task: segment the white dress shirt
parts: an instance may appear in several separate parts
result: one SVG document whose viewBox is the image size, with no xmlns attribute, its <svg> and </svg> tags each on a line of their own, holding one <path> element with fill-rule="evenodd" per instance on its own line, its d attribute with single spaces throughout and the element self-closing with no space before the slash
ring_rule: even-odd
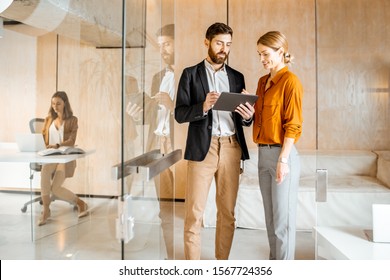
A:
<svg viewBox="0 0 390 280">
<path fill-rule="evenodd" d="M 159 109 L 157 115 L 157 127 L 154 133 L 159 136 L 168 136 L 170 133 L 170 110 L 168 109 L 164 106 L 163 105 L 159 105 Z M 173 99 L 174 101 L 175 88 L 175 84 L 174 73 L 171 69 L 167 68 L 166 71 L 159 88 L 160 92 L 164 92 L 168 93 L 172 101 Z"/>
<path fill-rule="evenodd" d="M 217 71 L 215 71 L 211 64 L 205 59 L 205 64 L 206 68 L 207 78 L 210 92 L 214 91 L 219 93 L 226 92 L 230 91 L 229 81 L 225 66 L 225 63 L 222 68 Z M 235 134 L 235 130 L 231 112 L 215 110 L 212 110 L 213 115 L 213 119 L 212 136 L 230 136 Z"/>
</svg>

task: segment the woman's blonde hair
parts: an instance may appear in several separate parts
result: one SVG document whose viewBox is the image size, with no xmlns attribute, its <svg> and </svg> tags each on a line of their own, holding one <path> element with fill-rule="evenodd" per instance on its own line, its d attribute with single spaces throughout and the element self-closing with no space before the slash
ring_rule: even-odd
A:
<svg viewBox="0 0 390 280">
<path fill-rule="evenodd" d="M 288 51 L 288 43 L 286 38 L 285 35 L 278 31 L 269 31 L 260 37 L 257 42 L 257 45 L 261 44 L 267 47 L 271 48 L 276 51 L 283 47 L 284 51 L 283 55 L 284 59 L 284 63 L 288 64 L 292 62 L 293 58 L 293 57 Z"/>
</svg>

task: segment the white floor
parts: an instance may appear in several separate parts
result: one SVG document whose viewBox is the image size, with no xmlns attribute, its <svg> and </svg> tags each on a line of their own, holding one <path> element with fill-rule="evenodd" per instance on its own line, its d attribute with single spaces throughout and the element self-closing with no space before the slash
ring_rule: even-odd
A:
<svg viewBox="0 0 390 280">
<path fill-rule="evenodd" d="M 182 239 L 183 231 L 183 202 L 175 202 L 175 217 L 169 231 L 174 232 L 173 236 L 174 250 L 173 256 L 168 256 L 158 215 L 159 211 L 157 202 L 152 200 L 139 200 L 134 202 L 133 209 L 136 220 L 134 238 L 122 248 L 122 244 L 116 238 L 115 222 L 117 215 L 118 200 L 114 199 L 86 198 L 92 212 L 87 218 L 77 219 L 77 213 L 70 204 L 60 201 L 55 201 L 51 206 L 51 216 L 46 225 L 40 227 L 36 226 L 41 207 L 38 203 L 28 208 L 26 213 L 21 212 L 22 204 L 30 199 L 29 195 L 0 192 L 0 260 L 14 260 L 19 259 L 28 260 L 35 259 L 39 260 L 48 259 L 62 260 L 64 259 L 95 260 L 139 259 L 139 260 L 172 258 L 177 259 L 184 259 Z M 237 228 L 230 256 L 231 260 L 252 260 L 268 258 L 268 245 L 265 231 Z M 311 232 L 297 232 L 296 259 L 303 260 L 309 260 L 314 259 L 314 240 Z M 214 228 L 204 228 L 202 232 L 202 259 L 214 259 Z M 162 206 L 170 207 L 172 202 L 163 202 Z"/>
</svg>

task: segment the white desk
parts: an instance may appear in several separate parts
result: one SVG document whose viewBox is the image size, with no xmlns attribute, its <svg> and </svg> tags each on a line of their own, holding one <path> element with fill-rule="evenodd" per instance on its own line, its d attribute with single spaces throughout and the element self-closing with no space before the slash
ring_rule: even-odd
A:
<svg viewBox="0 0 390 280">
<path fill-rule="evenodd" d="M 390 260 L 390 243 L 375 243 L 368 240 L 364 232 L 364 228 L 350 227 L 319 227 L 314 227 L 314 232 L 317 236 L 316 249 L 316 259 L 320 258 L 331 259 L 367 260 Z"/>
<path fill-rule="evenodd" d="M 2 146 L 0 149 L 0 162 L 17 162 L 40 163 L 66 163 L 78 159 L 85 157 L 90 154 L 94 153 L 95 150 L 88 150 L 83 154 L 59 155 L 41 156 L 34 152 L 20 152 L 18 149 L 11 145 L 7 147 Z"/>
<path fill-rule="evenodd" d="M 30 153 L 24 152 L 20 152 L 17 147 L 16 143 L 8 143 L 0 142 L 0 187 L 7 188 L 10 186 L 17 189 L 24 189 L 32 183 L 35 187 L 39 186 L 39 178 L 33 182 L 29 179 L 30 175 L 29 163 L 64 163 L 83 158 L 95 152 L 95 150 L 87 150 L 85 154 L 60 155 L 40 156 L 36 153 L 32 152 Z"/>
</svg>

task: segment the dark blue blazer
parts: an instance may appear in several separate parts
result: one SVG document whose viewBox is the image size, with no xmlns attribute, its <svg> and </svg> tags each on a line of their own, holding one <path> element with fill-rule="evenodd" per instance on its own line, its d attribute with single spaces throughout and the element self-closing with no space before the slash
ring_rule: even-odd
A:
<svg viewBox="0 0 390 280">
<path fill-rule="evenodd" d="M 184 69 L 179 82 L 176 101 L 175 114 L 175 118 L 178 123 L 184 123 L 189 122 L 188 132 L 184 157 L 185 159 L 195 161 L 203 161 L 207 154 L 211 143 L 213 117 L 212 110 L 208 110 L 208 115 L 204 116 L 203 107 L 203 103 L 209 90 L 205 64 L 203 60 L 202 62 L 194 66 Z M 249 155 L 242 126 L 244 125 L 248 126 L 250 123 L 243 122 L 242 117 L 237 113 L 233 112 L 232 115 L 238 141 L 242 151 L 242 160 L 249 159 Z M 226 69 L 229 81 L 230 91 L 232 92 L 241 93 L 245 87 L 245 83 L 243 74 L 226 65 Z"/>
</svg>

